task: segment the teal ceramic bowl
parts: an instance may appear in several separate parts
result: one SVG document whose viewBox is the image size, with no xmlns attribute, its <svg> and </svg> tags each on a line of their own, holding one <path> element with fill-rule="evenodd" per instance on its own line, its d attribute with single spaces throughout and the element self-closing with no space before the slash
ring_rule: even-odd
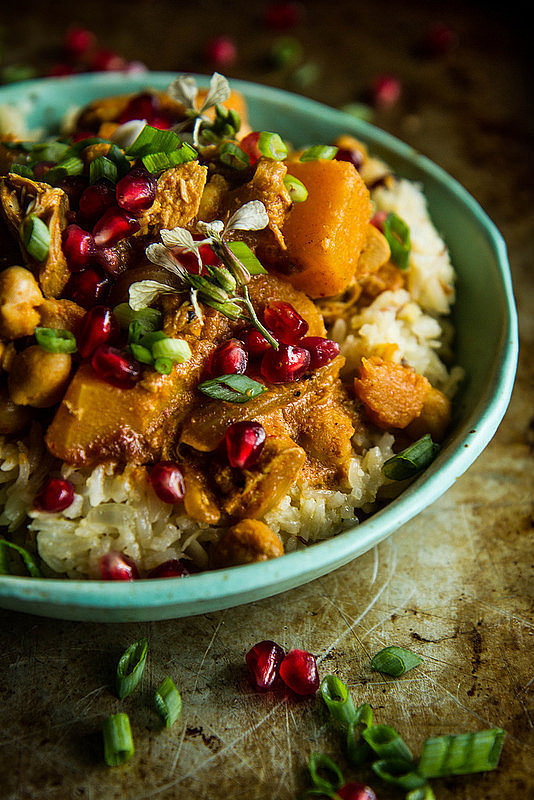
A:
<svg viewBox="0 0 534 800">
<path fill-rule="evenodd" d="M 373 153 L 388 162 L 399 175 L 422 183 L 433 220 L 449 246 L 458 277 L 454 322 L 456 327 L 456 359 L 468 376 L 457 404 L 453 429 L 437 459 L 399 498 L 365 522 L 333 538 L 275 560 L 196 575 L 185 579 L 166 579 L 121 583 L 0 577 L 0 607 L 46 616 L 83 621 L 138 621 L 186 617 L 251 602 L 289 590 L 339 568 L 372 548 L 442 495 L 473 462 L 491 440 L 508 406 L 516 371 L 518 348 L 516 311 L 505 243 L 496 227 L 470 195 L 454 179 L 415 150 L 373 126 L 311 100 L 276 89 L 234 80 L 231 85 L 247 97 L 252 128 L 278 131 L 297 146 L 330 141 L 344 131 L 366 142 Z M 31 81 L 0 88 L 0 102 L 16 106 L 23 113 L 29 127 L 56 129 L 64 113 L 97 97 L 139 90 L 145 87 L 165 88 L 176 75 L 167 72 L 125 76 L 116 72 Z M 196 76 L 200 84 L 208 82 L 205 77 Z"/>
</svg>

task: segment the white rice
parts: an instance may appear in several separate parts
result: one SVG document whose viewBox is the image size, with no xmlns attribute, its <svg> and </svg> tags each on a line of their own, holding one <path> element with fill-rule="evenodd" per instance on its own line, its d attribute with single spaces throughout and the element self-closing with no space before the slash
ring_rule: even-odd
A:
<svg viewBox="0 0 534 800">
<path fill-rule="evenodd" d="M 91 469 L 74 469 L 55 461 L 55 471 L 50 469 L 51 458 L 43 450 L 42 437 L 33 432 L 25 444 L 15 444 L 0 436 L 0 523 L 16 532 L 30 516 L 29 535 L 34 538 L 41 558 L 55 574 L 73 577 L 99 577 L 98 564 L 100 556 L 113 549 L 131 556 L 142 570 L 148 570 L 171 558 L 189 559 L 200 568 L 209 567 L 209 544 L 218 539 L 224 530 L 193 522 L 182 511 L 160 501 L 153 492 L 144 467 L 128 466 L 121 470 L 111 463 Z M 454 272 L 445 245 L 430 221 L 421 187 L 401 179 L 388 189 L 380 188 L 372 193 L 377 208 L 398 213 L 410 227 L 412 250 L 406 288 L 382 293 L 372 304 L 358 311 L 348 320 L 337 320 L 328 334 L 340 343 L 342 353 L 346 358 L 345 375 L 353 374 L 363 356 L 382 355 L 412 366 L 438 388 L 452 396 L 462 373 L 456 366 L 449 370 L 445 361 L 450 341 L 450 323 L 444 319 L 454 299 Z M 264 521 L 282 538 L 286 552 L 334 535 L 357 521 L 357 509 L 369 514 L 385 481 L 381 465 L 393 454 L 394 436 L 373 430 L 355 436 L 355 449 L 349 469 L 350 491 L 319 490 L 297 483 L 282 501 L 265 515 Z M 62 475 L 74 483 L 76 491 L 74 503 L 63 513 L 46 513 L 32 510 L 33 499 L 46 474 Z"/>
</svg>

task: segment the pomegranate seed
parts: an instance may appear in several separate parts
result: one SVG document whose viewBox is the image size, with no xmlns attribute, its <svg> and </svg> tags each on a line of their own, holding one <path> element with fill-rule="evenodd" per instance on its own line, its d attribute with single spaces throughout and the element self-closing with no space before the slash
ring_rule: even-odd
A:
<svg viewBox="0 0 534 800">
<path fill-rule="evenodd" d="M 265 13 L 265 22 L 270 27 L 279 30 L 286 30 L 296 26 L 301 20 L 304 14 L 304 9 L 303 5 L 297 2 L 271 2 Z"/>
<path fill-rule="evenodd" d="M 156 196 L 157 180 L 153 175 L 146 170 L 141 168 L 134 168 L 117 183 L 116 190 L 116 199 L 119 207 L 129 214 L 138 215 L 153 205 Z"/>
<path fill-rule="evenodd" d="M 109 345 L 104 344 L 99 346 L 94 352 L 91 360 L 91 364 L 97 375 L 107 382 L 121 389 L 127 389 L 133 387 L 141 376 L 141 365 L 134 359 L 122 351 Z"/>
<path fill-rule="evenodd" d="M 115 192 L 115 188 L 113 184 L 105 178 L 101 178 L 93 184 L 87 186 L 80 197 L 79 206 L 80 213 L 91 223 L 95 222 L 112 206 L 116 204 Z"/>
<path fill-rule="evenodd" d="M 131 581 L 139 578 L 139 571 L 134 561 L 127 556 L 119 552 L 112 551 L 102 556 L 99 562 L 99 566 L 101 574 L 103 580 L 120 581 Z"/>
<path fill-rule="evenodd" d="M 249 467 L 256 463 L 260 456 L 265 443 L 265 430 L 261 424 L 253 421 L 241 421 L 232 424 L 226 429 L 225 439 L 228 461 L 232 467 L 244 469 Z"/>
<path fill-rule="evenodd" d="M 72 275 L 65 288 L 64 296 L 72 300 L 83 308 L 88 309 L 104 299 L 107 294 L 109 287 L 109 279 L 96 269 L 87 269 Z"/>
<path fill-rule="evenodd" d="M 315 657 L 308 652 L 298 649 L 294 649 L 287 653 L 280 666 L 279 672 L 282 679 L 286 685 L 296 693 L 300 695 L 310 695 L 315 693 L 319 687 L 320 681 Z"/>
<path fill-rule="evenodd" d="M 151 126 L 160 130 L 168 130 L 171 126 L 173 124 L 171 118 L 168 116 L 159 115 L 150 118 L 148 122 Z"/>
<path fill-rule="evenodd" d="M 185 493 L 185 487 L 183 474 L 178 464 L 171 461 L 161 461 L 153 466 L 150 477 L 151 483 L 154 490 L 159 499 L 166 503 L 174 504 L 182 501 Z"/>
<path fill-rule="evenodd" d="M 211 374 L 215 376 L 231 374 L 243 374 L 246 372 L 248 361 L 247 353 L 242 342 L 237 339 L 233 338 L 228 341 L 216 349 L 211 360 Z"/>
<path fill-rule="evenodd" d="M 123 111 L 120 115 L 117 120 L 120 124 L 137 119 L 149 121 L 160 113 L 160 101 L 157 95 L 146 92 L 133 96 Z"/>
<path fill-rule="evenodd" d="M 369 222 L 374 225 L 377 229 L 383 232 L 384 228 L 384 224 L 386 219 L 389 213 L 385 211 L 376 211 Z"/>
<path fill-rule="evenodd" d="M 126 69 L 127 65 L 126 60 L 113 51 L 105 49 L 103 49 L 96 52 L 90 62 L 91 69 L 97 71 L 116 71 Z"/>
<path fill-rule="evenodd" d="M 246 332 L 244 337 L 246 349 L 251 356 L 256 357 L 261 356 L 271 348 L 271 346 L 267 339 L 255 328 L 249 328 Z"/>
<path fill-rule="evenodd" d="M 281 344 L 276 352 L 272 347 L 265 353 L 262 359 L 260 368 L 262 376 L 270 383 L 285 383 L 294 381 L 301 377 L 309 367 L 311 359 L 309 351 L 301 347 Z"/>
<path fill-rule="evenodd" d="M 64 41 L 64 46 L 71 56 L 78 58 L 82 56 L 88 51 L 96 45 L 96 38 L 95 34 L 88 30 L 77 26 L 72 26 L 67 32 Z"/>
<path fill-rule="evenodd" d="M 260 691 L 265 691 L 271 689 L 279 677 L 279 668 L 282 661 L 284 659 L 285 653 L 281 646 L 273 641 L 266 640 L 255 644 L 246 655 L 246 661 L 250 674 L 254 688 Z"/>
<path fill-rule="evenodd" d="M 41 161 L 36 163 L 33 167 L 33 172 L 36 180 L 41 181 L 44 177 L 50 168 L 55 166 L 55 162 L 51 161 Z"/>
<path fill-rule="evenodd" d="M 273 301 L 266 304 L 264 311 L 264 321 L 266 326 L 280 342 L 289 345 L 297 344 L 302 337 L 305 336 L 308 330 L 308 324 L 289 303 L 282 301 Z"/>
<path fill-rule="evenodd" d="M 95 249 L 95 242 L 93 236 L 78 225 L 74 224 L 69 224 L 63 233 L 62 240 L 63 252 L 67 261 L 68 266 L 71 271 L 81 271 L 90 263 L 94 255 Z"/>
<path fill-rule="evenodd" d="M 52 77 L 63 77 L 75 74 L 75 69 L 71 64 L 63 63 L 56 63 L 50 67 L 47 71 L 47 76 Z"/>
<path fill-rule="evenodd" d="M 353 164 L 358 171 L 361 167 L 364 159 L 361 151 L 357 149 L 353 149 L 339 148 L 335 156 L 335 160 L 344 161 L 348 162 Z"/>
<path fill-rule="evenodd" d="M 117 275 L 121 270 L 122 263 L 119 252 L 113 247 L 106 248 L 102 247 L 100 248 L 96 248 L 95 255 L 95 261 L 103 268 L 105 272 L 111 275 Z"/>
<path fill-rule="evenodd" d="M 78 210 L 81 196 L 88 184 L 88 180 L 86 176 L 82 175 L 71 176 L 67 175 L 55 184 L 66 193 L 69 201 L 69 208 L 74 211 Z"/>
<path fill-rule="evenodd" d="M 340 352 L 340 347 L 338 343 L 332 340 L 320 337 L 306 337 L 300 341 L 300 345 L 310 352 L 310 369 L 316 369 L 332 361 Z"/>
<path fill-rule="evenodd" d="M 120 328 L 117 320 L 111 309 L 101 305 L 93 308 L 86 313 L 81 322 L 80 330 L 77 339 L 78 350 L 82 358 L 89 358 L 100 345 L 114 342 L 119 338 Z"/>
<path fill-rule="evenodd" d="M 430 57 L 438 57 L 446 55 L 449 52 L 458 44 L 457 36 L 448 26 L 438 21 L 429 28 L 424 37 L 420 48 L 423 55 Z"/>
<path fill-rule="evenodd" d="M 74 499 L 74 486 L 70 481 L 58 478 L 50 478 L 38 495 L 34 498 L 34 505 L 36 509 L 48 512 L 59 512 L 64 510 L 70 506 Z"/>
<path fill-rule="evenodd" d="M 397 103 L 400 97 L 401 91 L 401 84 L 398 78 L 392 75 L 379 75 L 374 80 L 372 84 L 372 98 L 375 106 L 381 108 L 387 108 L 391 107 Z"/>
<path fill-rule="evenodd" d="M 217 266 L 221 264 L 221 261 L 215 253 L 212 248 L 209 244 L 203 244 L 198 247 L 198 251 L 200 255 L 203 264 L 206 264 L 212 266 Z"/>
<path fill-rule="evenodd" d="M 260 132 L 251 132 L 239 142 L 239 147 L 249 156 L 251 165 L 257 162 L 261 156 L 261 154 L 258 148 L 258 141 L 260 136 Z"/>
<path fill-rule="evenodd" d="M 182 563 L 182 562 L 176 559 L 171 559 L 154 568 L 147 573 L 146 577 L 150 579 L 157 578 L 187 577 L 191 574 Z"/>
<path fill-rule="evenodd" d="M 204 55 L 206 60 L 216 67 L 229 67 L 233 65 L 237 57 L 237 49 L 235 44 L 232 39 L 224 35 L 220 35 L 207 42 L 204 49 Z"/>
<path fill-rule="evenodd" d="M 129 236 L 141 229 L 138 221 L 127 214 L 123 209 L 111 207 L 104 214 L 95 225 L 93 231 L 94 241 L 98 247 L 108 247 Z"/>
<path fill-rule="evenodd" d="M 372 788 L 364 784 L 356 782 L 352 782 L 344 785 L 336 791 L 337 796 L 343 800 L 377 800 L 377 796 Z"/>
</svg>

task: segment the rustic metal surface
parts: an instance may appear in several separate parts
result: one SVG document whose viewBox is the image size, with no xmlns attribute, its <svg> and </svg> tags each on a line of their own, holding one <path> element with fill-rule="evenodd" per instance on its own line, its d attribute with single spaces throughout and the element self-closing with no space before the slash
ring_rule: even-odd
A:
<svg viewBox="0 0 534 800">
<path fill-rule="evenodd" d="M 508 733 L 497 773 L 435 782 L 436 797 L 447 800 L 534 796 L 534 704 L 532 700 L 534 635 L 532 552 L 534 417 L 532 407 L 534 375 L 533 276 L 532 114 L 520 24 L 511 13 L 487 6 L 446 4 L 439 17 L 457 31 L 459 46 L 444 58 L 427 61 L 416 58 L 412 48 L 436 14 L 432 5 L 408 1 L 400 4 L 307 3 L 307 17 L 295 32 L 323 72 L 301 92 L 335 105 L 355 100 L 376 72 L 395 71 L 404 81 L 404 96 L 397 107 L 377 114 L 374 121 L 423 151 L 461 181 L 481 203 L 503 232 L 509 247 L 520 317 L 521 353 L 518 376 L 510 408 L 494 440 L 464 476 L 437 503 L 373 551 L 331 575 L 283 595 L 245 607 L 185 620 L 112 626 L 70 623 L 0 611 L 0 797 L 12 800 L 70 798 L 144 800 L 148 798 L 295 798 L 307 786 L 305 764 L 312 749 L 328 752 L 344 767 L 343 744 L 319 701 L 252 692 L 246 678 L 243 654 L 259 639 L 272 638 L 286 647 L 303 647 L 318 655 L 321 673 L 336 672 L 349 683 L 357 702 L 370 702 L 377 720 L 394 724 L 417 754 L 426 736 L 502 726 Z M 79 4 L 75 20 L 65 3 L 26 3 L 24 17 L 13 6 L 3 14 L 13 58 L 45 65 L 58 58 L 50 47 L 61 40 L 64 19 L 93 27 L 105 44 L 156 69 L 207 69 L 197 55 L 207 35 L 232 32 L 240 48 L 240 59 L 228 74 L 292 88 L 282 75 L 266 71 L 263 55 L 276 34 L 256 27 L 261 3 L 231 12 L 225 3 L 106 3 Z M 115 661 L 126 645 L 145 634 L 150 639 L 150 658 L 141 690 L 120 705 L 111 690 Z M 134 760 L 120 769 L 103 766 L 100 727 L 103 717 L 122 708 L 130 714 L 136 746 Z M 399 680 L 383 679 L 369 668 L 370 654 L 393 642 L 422 654 L 425 664 Z M 166 674 L 172 675 L 183 693 L 182 717 L 170 731 L 163 730 L 151 708 L 151 691 Z M 383 800 L 403 797 L 402 793 L 361 772 Z"/>
</svg>

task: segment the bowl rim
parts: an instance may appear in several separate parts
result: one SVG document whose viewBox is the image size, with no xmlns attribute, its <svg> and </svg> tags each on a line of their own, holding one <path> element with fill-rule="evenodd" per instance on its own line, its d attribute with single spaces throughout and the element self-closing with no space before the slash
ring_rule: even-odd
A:
<svg viewBox="0 0 534 800">
<path fill-rule="evenodd" d="M 22 611 L 26 603 L 48 604 L 57 607 L 73 606 L 80 610 L 101 609 L 155 610 L 170 606 L 198 604 L 200 614 L 206 610 L 205 605 L 231 597 L 244 599 L 230 603 L 236 605 L 261 588 L 269 588 L 261 597 L 271 596 L 314 579 L 353 560 L 387 537 L 439 498 L 476 459 L 491 440 L 507 409 L 514 384 L 518 357 L 518 323 L 506 243 L 496 226 L 474 198 L 457 180 L 423 154 L 391 134 L 367 122 L 313 99 L 278 88 L 239 79 L 230 79 L 231 86 L 250 98 L 307 115 L 321 115 L 331 122 L 349 129 L 416 166 L 449 190 L 470 211 L 485 234 L 495 256 L 501 282 L 504 314 L 500 343 L 490 380 L 470 415 L 445 446 L 435 462 L 395 500 L 363 522 L 334 536 L 274 560 L 195 574 L 185 579 L 156 579 L 122 583 L 60 578 L 34 578 L 23 576 L 0 576 L 0 606 L 3 600 L 20 601 Z M 11 97 L 29 96 L 36 90 L 79 84 L 102 92 L 123 83 L 125 93 L 154 82 L 167 84 L 177 76 L 174 72 L 150 71 L 126 76 L 122 73 L 92 73 L 56 78 L 40 78 L 0 87 L 0 102 Z M 190 73 L 203 85 L 210 79 L 208 75 Z"/>
</svg>

